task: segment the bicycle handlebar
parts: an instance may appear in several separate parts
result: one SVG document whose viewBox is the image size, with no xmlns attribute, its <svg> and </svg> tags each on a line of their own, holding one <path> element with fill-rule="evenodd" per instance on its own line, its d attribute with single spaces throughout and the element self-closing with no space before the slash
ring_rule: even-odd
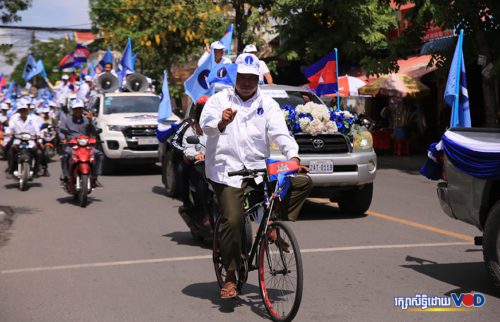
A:
<svg viewBox="0 0 500 322">
<path fill-rule="evenodd" d="M 250 176 L 255 176 L 261 173 L 267 173 L 267 169 L 263 168 L 265 169 L 256 169 L 252 170 L 248 169 L 242 169 L 238 171 L 236 171 L 228 172 L 228 176 L 245 176 L 243 177 Z"/>
</svg>

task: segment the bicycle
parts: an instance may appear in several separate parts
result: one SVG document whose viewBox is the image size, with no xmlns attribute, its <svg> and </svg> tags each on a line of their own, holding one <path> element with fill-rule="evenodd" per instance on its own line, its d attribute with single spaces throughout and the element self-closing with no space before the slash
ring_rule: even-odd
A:
<svg viewBox="0 0 500 322">
<path fill-rule="evenodd" d="M 295 235 L 288 225 L 279 221 L 274 211 L 274 207 L 279 201 L 278 197 L 280 189 L 277 183 L 275 190 L 271 191 L 266 169 L 244 170 L 227 173 L 231 176 L 241 175 L 246 179 L 253 179 L 259 176 L 263 176 L 263 200 L 254 205 L 248 206 L 243 215 L 244 227 L 241 267 L 236 271 L 238 280 L 237 287 L 239 293 L 248 276 L 249 272 L 258 269 L 259 277 L 259 289 L 266 309 L 273 321 L 291 321 L 297 313 L 301 302 L 303 286 L 303 271 L 301 254 Z M 215 223 L 213 243 L 213 262 L 219 286 L 223 287 L 226 275 L 220 252 L 219 244 L 222 215 L 219 215 Z M 260 222 L 255 238 L 252 244 L 252 232 L 250 222 L 250 217 Z M 267 233 L 276 228 L 276 239 L 271 240 Z"/>
</svg>

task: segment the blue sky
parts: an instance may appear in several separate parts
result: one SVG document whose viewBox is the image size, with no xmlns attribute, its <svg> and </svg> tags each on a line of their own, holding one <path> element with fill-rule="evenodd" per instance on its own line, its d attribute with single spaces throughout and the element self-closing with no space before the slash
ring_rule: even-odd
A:
<svg viewBox="0 0 500 322">
<path fill-rule="evenodd" d="M 69 26 L 81 28 L 90 28 L 90 21 L 88 13 L 88 0 L 33 0 L 32 6 L 27 10 L 20 13 L 22 20 L 12 25 L 29 26 L 54 27 L 65 27 Z"/>
</svg>

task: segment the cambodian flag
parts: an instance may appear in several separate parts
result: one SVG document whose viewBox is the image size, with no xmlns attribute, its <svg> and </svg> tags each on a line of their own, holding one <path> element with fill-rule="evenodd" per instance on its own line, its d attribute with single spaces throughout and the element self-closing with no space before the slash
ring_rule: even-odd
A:
<svg viewBox="0 0 500 322">
<path fill-rule="evenodd" d="M 77 45 L 73 53 L 74 58 L 76 62 L 87 62 L 88 58 L 90 57 L 90 53 L 89 49 L 86 46 L 78 44 Z"/>
<path fill-rule="evenodd" d="M 65 56 L 63 58 L 59 63 L 60 69 L 70 68 L 75 66 L 76 60 L 75 62 L 74 51 L 72 51 Z"/>
<path fill-rule="evenodd" d="M 7 87 L 7 83 L 5 77 L 5 75 L 4 74 L 0 74 L 0 89 L 3 89 Z"/>
<path fill-rule="evenodd" d="M 285 197 L 289 188 L 290 184 L 290 178 L 287 176 L 291 174 L 297 173 L 299 168 L 297 163 L 293 161 L 282 161 L 270 159 L 266 159 L 266 163 L 268 174 L 269 180 L 270 182 L 277 181 L 275 192 L 281 200 Z"/>
<path fill-rule="evenodd" d="M 310 82 L 309 87 L 315 90 L 318 95 L 330 94 L 338 92 L 338 82 L 337 61 L 337 57 L 336 50 L 320 60 L 314 64 L 304 69 L 304 74 L 309 81 Z"/>
</svg>

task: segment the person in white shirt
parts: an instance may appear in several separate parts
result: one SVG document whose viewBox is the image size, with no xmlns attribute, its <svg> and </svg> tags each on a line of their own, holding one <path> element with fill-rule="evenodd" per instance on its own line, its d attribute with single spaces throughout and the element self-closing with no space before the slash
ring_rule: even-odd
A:
<svg viewBox="0 0 500 322">
<path fill-rule="evenodd" d="M 28 108 L 24 103 L 18 107 L 17 110 L 20 116 L 18 118 L 10 120 L 9 125 L 10 131 L 9 136 L 13 137 L 18 134 L 25 133 L 29 133 L 34 139 L 29 142 L 30 151 L 35 157 L 35 164 L 34 171 L 37 177 L 41 175 L 39 168 L 41 163 L 42 155 L 42 150 L 38 142 L 40 135 L 40 131 L 37 120 L 32 115 L 28 115 Z M 8 153 L 8 166 L 6 170 L 6 175 L 7 179 L 12 179 L 13 175 L 14 167 L 16 163 L 15 158 L 19 150 L 20 139 L 14 138 L 13 143 Z"/>
<path fill-rule="evenodd" d="M 227 273 L 224 286 L 219 293 L 221 298 L 233 298 L 238 295 L 235 271 L 239 267 L 241 259 L 241 244 L 243 231 L 244 193 L 246 186 L 261 183 L 245 181 L 241 176 L 228 177 L 228 172 L 245 169 L 260 169 L 266 167 L 265 161 L 270 155 L 270 146 L 273 141 L 287 159 L 297 163 L 301 171 L 307 171 L 307 167 L 300 167 L 299 150 L 296 142 L 289 132 L 282 112 L 277 102 L 270 97 L 261 94 L 258 87 L 259 75 L 259 60 L 254 54 L 242 54 L 236 59 L 237 69 L 237 76 L 235 88 L 228 88 L 212 96 L 207 102 L 201 116 L 200 126 L 207 136 L 205 162 L 206 175 L 213 187 L 222 210 L 221 255 Z M 291 184 L 288 194 L 280 205 L 280 215 L 282 219 L 296 220 L 302 206 L 312 187 L 311 178 L 306 175 L 297 175 L 291 179 Z"/>
<path fill-rule="evenodd" d="M 69 76 L 65 74 L 61 76 L 61 83 L 54 87 L 48 78 L 45 79 L 50 89 L 55 92 L 58 103 L 65 106 L 67 97 L 73 92 L 70 86 L 69 80 Z"/>
<path fill-rule="evenodd" d="M 198 66 L 202 65 L 208 58 L 212 50 L 213 50 L 214 54 L 214 58 L 215 64 L 223 63 L 224 64 L 228 64 L 232 63 L 230 59 L 224 56 L 224 53 L 226 49 L 222 42 L 218 41 L 214 41 L 208 48 L 208 44 L 205 50 L 205 51 L 198 61 Z"/>
<path fill-rule="evenodd" d="M 273 84 L 273 79 L 271 74 L 268 68 L 266 63 L 264 61 L 260 60 L 259 69 L 260 74 L 259 77 L 259 84 L 264 84 L 264 78 L 268 85 L 269 84 Z M 255 55 L 257 54 L 257 49 L 255 45 L 251 44 L 247 45 L 246 45 L 243 51 L 243 53 L 251 53 Z"/>
<path fill-rule="evenodd" d="M 84 75 L 84 81 L 80 87 L 77 93 L 77 99 L 79 99 L 85 102 L 87 102 L 89 97 L 92 86 L 92 78 L 90 75 L 86 75 L 85 77 Z"/>
</svg>

